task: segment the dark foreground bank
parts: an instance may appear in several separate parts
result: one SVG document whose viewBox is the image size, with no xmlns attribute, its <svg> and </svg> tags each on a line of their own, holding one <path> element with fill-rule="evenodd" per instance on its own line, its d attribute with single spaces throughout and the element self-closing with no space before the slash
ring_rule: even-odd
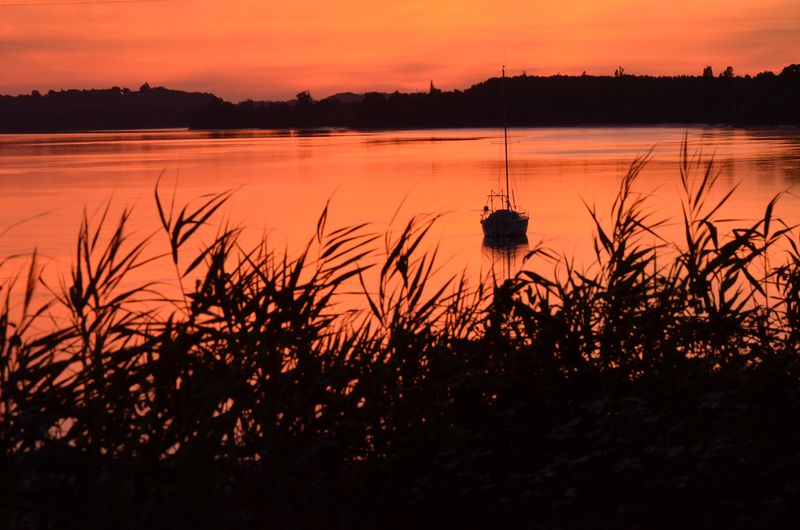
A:
<svg viewBox="0 0 800 530">
<path fill-rule="evenodd" d="M 323 216 L 306 252 L 294 259 L 236 245 L 238 230 L 225 230 L 200 253 L 193 253 L 195 231 L 225 203 L 226 194 L 173 211 L 159 205 L 171 253 L 164 257 L 183 285 L 179 299 L 158 301 L 167 311 L 144 311 L 143 300 L 153 300 L 163 288 L 131 288 L 123 280 L 137 266 L 149 266 L 147 242 L 126 238 L 125 220 L 84 222 L 79 232 L 73 269 L 49 310 L 68 313 L 69 324 L 50 324 L 32 301 L 38 266 L 19 278 L 0 315 L 0 528 L 238 528 L 380 529 L 389 528 L 671 528 L 677 527 L 780 528 L 797 520 L 800 455 L 800 255 L 797 228 L 784 226 L 767 204 L 762 219 L 728 230 L 718 223 L 708 193 L 714 183 L 713 170 L 684 154 L 681 182 L 684 189 L 685 239 L 652 246 L 660 224 L 646 215 L 646 201 L 632 189 L 642 164 L 634 163 L 605 222 L 597 222 L 597 264 L 582 272 L 569 267 L 569 261 L 536 247 L 528 259 L 551 261 L 555 272 L 547 278 L 526 271 L 501 284 L 435 277 L 432 257 L 417 250 L 431 223 L 417 219 L 385 239 L 366 226 L 330 230 Z M 343 311 L 335 292 L 361 285 L 363 312 Z"/>
</svg>

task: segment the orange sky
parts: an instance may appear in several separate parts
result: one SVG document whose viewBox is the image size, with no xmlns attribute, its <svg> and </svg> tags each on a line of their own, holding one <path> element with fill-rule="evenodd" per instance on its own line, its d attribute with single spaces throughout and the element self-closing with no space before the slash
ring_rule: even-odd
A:
<svg viewBox="0 0 800 530">
<path fill-rule="evenodd" d="M 706 64 L 718 72 L 729 64 L 740 74 L 782 69 L 787 64 L 800 62 L 800 3 L 796 0 L 673 0 L 669 2 L 621 0 L 414 0 L 391 3 L 372 0 L 306 1 L 204 0 L 73 0 L 67 5 L 52 5 L 70 0 L 0 0 L 0 94 L 14 94 L 47 89 L 125 86 L 136 88 L 144 82 L 180 89 L 210 91 L 228 99 L 287 99 L 307 88 L 316 99 L 340 91 L 426 91 L 430 80 L 443 89 L 464 88 L 498 73 L 501 63 L 507 62 L 510 73 L 548 74 L 611 74 L 618 65 L 635 74 L 700 74 Z"/>
</svg>

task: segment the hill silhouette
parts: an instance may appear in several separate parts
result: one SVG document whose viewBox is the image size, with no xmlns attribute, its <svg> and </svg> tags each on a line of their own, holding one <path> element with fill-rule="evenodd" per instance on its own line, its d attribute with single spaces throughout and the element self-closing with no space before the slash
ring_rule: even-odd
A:
<svg viewBox="0 0 800 530">
<path fill-rule="evenodd" d="M 245 101 L 232 104 L 210 93 L 191 93 L 144 85 L 137 91 L 117 87 L 99 90 L 65 90 L 16 96 L 0 96 L 0 132 L 28 132 L 179 127 L 198 129 L 344 127 L 359 128 L 419 128 L 499 126 L 502 118 L 501 106 L 505 93 L 509 126 L 551 126 L 680 123 L 755 126 L 800 125 L 800 64 L 791 64 L 779 73 L 763 72 L 755 76 L 735 76 L 731 67 L 716 77 L 708 66 L 701 75 L 661 77 L 627 75 L 621 67 L 614 76 L 519 76 L 502 79 L 492 78 L 464 90 L 442 91 L 431 85 L 427 93 L 341 93 L 316 101 L 308 91 L 301 92 L 292 101 Z"/>
</svg>

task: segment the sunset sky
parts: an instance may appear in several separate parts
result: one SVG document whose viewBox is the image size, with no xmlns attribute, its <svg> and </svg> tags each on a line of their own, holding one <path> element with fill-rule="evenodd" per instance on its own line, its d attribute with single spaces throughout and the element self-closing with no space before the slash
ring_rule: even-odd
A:
<svg viewBox="0 0 800 530">
<path fill-rule="evenodd" d="M 0 93 L 13 94 L 69 88 L 139 87 L 143 82 L 186 90 L 210 91 L 229 100 L 256 99 L 288 99 L 301 90 L 309 90 L 316 99 L 341 91 L 403 91 L 426 90 L 431 79 L 442 89 L 464 88 L 498 73 L 500 65 L 507 62 L 510 74 L 612 74 L 617 65 L 634 74 L 700 74 L 706 64 L 721 72 L 729 64 L 740 74 L 780 69 L 791 63 L 800 63 L 800 3 L 796 0 L 676 0 L 669 2 L 621 0 L 444 0 L 416 0 L 396 2 L 357 0 L 324 1 L 186 0 L 0 0 Z"/>
</svg>

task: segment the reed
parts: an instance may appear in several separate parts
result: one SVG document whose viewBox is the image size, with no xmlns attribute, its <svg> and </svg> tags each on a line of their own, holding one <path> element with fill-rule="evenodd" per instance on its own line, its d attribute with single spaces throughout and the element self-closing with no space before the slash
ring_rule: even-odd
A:
<svg viewBox="0 0 800 530">
<path fill-rule="evenodd" d="M 32 308 L 40 272 L 35 252 L 26 271 L 4 285 L 0 315 L 0 453 L 2 461 L 0 524 L 3 528 L 376 528 L 454 524 L 552 528 L 665 526 L 696 523 L 695 509 L 704 509 L 703 524 L 777 522 L 795 514 L 793 473 L 799 460 L 800 253 L 797 230 L 773 216 L 777 197 L 766 206 L 763 219 L 726 230 L 716 215 L 734 190 L 713 201 L 709 198 L 718 178 L 713 165 L 684 146 L 681 172 L 683 240 L 665 241 L 645 197 L 634 190 L 648 157 L 637 158 L 623 178 L 607 224 L 594 206 L 586 208 L 595 225 L 595 264 L 578 271 L 569 259 L 538 245 L 525 258 L 552 264 L 549 277 L 525 269 L 503 283 L 437 277 L 436 253 L 421 250 L 435 219 L 415 219 L 383 238 L 367 225 L 329 229 L 325 207 L 313 236 L 297 256 L 275 253 L 265 243 L 245 249 L 238 228 L 221 227 L 210 244 L 193 253 L 187 245 L 227 202 L 230 191 L 179 207 L 154 193 L 163 232 L 135 241 L 126 233 L 130 210 L 110 225 L 107 207 L 95 220 L 85 214 L 79 229 L 71 272 L 47 304 Z M 130 285 L 130 272 L 164 258 L 174 266 L 177 300 L 151 285 Z M 363 310 L 343 309 L 342 298 L 358 286 Z M 147 257 L 153 237 L 167 237 L 168 255 Z M 11 292 L 22 289 L 22 307 L 13 307 Z M 69 318 L 47 320 L 57 310 Z"/>
</svg>

